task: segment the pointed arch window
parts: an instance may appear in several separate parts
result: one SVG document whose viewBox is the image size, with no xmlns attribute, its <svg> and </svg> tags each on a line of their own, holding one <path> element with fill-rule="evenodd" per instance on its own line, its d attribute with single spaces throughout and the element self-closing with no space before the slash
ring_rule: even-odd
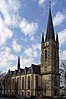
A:
<svg viewBox="0 0 66 99">
<path fill-rule="evenodd" d="M 38 76 L 36 76 L 36 86 L 38 86 Z"/>
<path fill-rule="evenodd" d="M 47 50 L 45 50 L 45 59 L 47 59 Z"/>
<path fill-rule="evenodd" d="M 24 90 L 24 77 L 22 77 L 22 90 Z"/>
<path fill-rule="evenodd" d="M 30 88 L 30 76 L 28 76 L 28 91 Z"/>
</svg>

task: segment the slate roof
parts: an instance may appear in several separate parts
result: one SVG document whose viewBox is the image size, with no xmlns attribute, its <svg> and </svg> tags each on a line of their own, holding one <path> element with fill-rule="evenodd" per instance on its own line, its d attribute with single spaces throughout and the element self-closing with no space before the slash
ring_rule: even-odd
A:
<svg viewBox="0 0 66 99">
<path fill-rule="evenodd" d="M 20 69 L 14 71 L 10 71 L 10 69 L 8 73 L 11 75 L 16 75 L 21 74 L 19 75 L 24 74 L 32 74 L 32 73 L 36 74 L 40 74 L 40 65 L 37 65 L 33 64 L 29 67 L 26 67 L 23 69 L 20 68 Z"/>
<path fill-rule="evenodd" d="M 37 65 L 32 64 L 31 67 L 32 65 L 33 73 L 38 74 L 40 74 L 40 67 L 41 66 Z"/>
<path fill-rule="evenodd" d="M 25 67 L 22 73 L 23 74 L 27 74 L 29 67 Z"/>
<path fill-rule="evenodd" d="M 49 13 L 48 22 L 46 34 L 46 38 L 45 41 L 49 41 L 51 38 L 54 42 L 55 40 L 55 38 L 53 25 L 51 12 L 51 8 L 49 8 Z"/>
</svg>

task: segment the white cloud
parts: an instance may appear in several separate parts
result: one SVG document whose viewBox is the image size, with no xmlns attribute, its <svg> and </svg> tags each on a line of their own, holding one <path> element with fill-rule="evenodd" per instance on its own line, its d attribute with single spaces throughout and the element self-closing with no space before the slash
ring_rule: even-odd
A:
<svg viewBox="0 0 66 99">
<path fill-rule="evenodd" d="M 27 58 L 29 59 L 25 58 L 22 57 L 21 60 L 21 68 L 28 67 L 32 66 L 31 65 L 34 61 L 34 59 L 32 58 Z"/>
<path fill-rule="evenodd" d="M 4 68 L 5 69 L 5 67 L 8 71 L 9 67 L 11 67 L 13 68 L 13 62 L 17 61 L 16 60 L 16 56 L 12 54 L 11 53 L 11 48 L 7 47 L 5 47 L 4 51 L 1 51 L 0 54 L 0 68 Z M 4 70 L 4 71 L 5 71 L 6 70 Z"/>
<path fill-rule="evenodd" d="M 39 52 L 41 48 L 41 44 L 39 43 L 35 44 L 34 44 L 30 47 L 26 49 L 25 49 L 24 53 L 27 54 L 25 55 L 33 58 L 35 58 L 39 56 L 38 51 L 39 49 Z"/>
<path fill-rule="evenodd" d="M 0 0 L 0 11 L 4 19 L 4 21 L 9 27 L 10 25 L 14 26 L 12 25 L 16 26 L 17 26 L 17 25 L 19 18 L 18 12 L 19 10 L 20 5 L 19 0 L 6 0 L 8 1 L 4 0 Z"/>
<path fill-rule="evenodd" d="M 31 48 L 27 48 L 29 49 L 26 49 L 24 53 L 28 56 L 32 56 L 33 54 L 33 52 Z"/>
<path fill-rule="evenodd" d="M 62 46 L 66 41 L 66 29 L 63 30 L 59 32 L 58 31 L 59 37 L 60 46 Z"/>
<path fill-rule="evenodd" d="M 16 51 L 14 52 L 20 52 L 21 50 L 21 45 L 16 42 L 18 41 L 14 40 L 13 40 L 12 44 L 12 48 Z"/>
<path fill-rule="evenodd" d="M 13 64 L 12 66 L 8 66 L 8 68 L 6 69 L 8 72 L 9 68 L 11 71 L 15 71 L 17 69 L 17 65 L 14 66 Z"/>
<path fill-rule="evenodd" d="M 32 48 L 27 48 L 29 49 L 26 49 L 24 53 L 28 56 L 31 57 L 37 57 L 38 55 L 37 51 Z"/>
<path fill-rule="evenodd" d="M 55 0 L 53 0 L 51 6 L 52 7 L 54 7 L 57 3 L 57 1 Z"/>
<path fill-rule="evenodd" d="M 11 39 L 13 36 L 14 35 L 10 27 L 11 26 L 15 27 L 15 25 L 16 27 L 20 18 L 18 12 L 20 7 L 19 0 L 0 0 L 0 69 L 4 68 L 3 69 L 3 71 L 6 71 L 7 69 L 12 68 L 13 69 L 15 67 L 14 64 L 16 60 L 16 56 L 15 55 L 11 53 L 11 48 L 10 48 L 6 46 L 5 45 L 7 40 Z M 8 41 L 7 44 L 9 44 Z M 18 44 L 17 46 L 19 47 Z"/>
<path fill-rule="evenodd" d="M 63 51 L 62 51 L 60 55 L 60 59 L 65 60 L 66 60 L 66 50 L 65 50 Z"/>
<path fill-rule="evenodd" d="M 57 26 L 61 24 L 66 18 L 66 14 L 59 12 L 57 12 L 55 18 L 54 16 L 53 22 L 54 26 Z"/>
<path fill-rule="evenodd" d="M 18 22 L 20 18 L 18 14 L 18 13 L 20 6 L 19 0 L 0 0 L 0 45 L 4 46 L 2 45 L 7 43 L 6 42 L 6 41 L 11 38 L 13 37 L 13 33 L 12 30 L 8 27 L 11 26 L 17 26 L 18 24 Z"/>
<path fill-rule="evenodd" d="M 37 49 L 41 50 L 41 44 L 39 43 L 32 45 L 33 49 Z"/>
<path fill-rule="evenodd" d="M 5 44 L 8 39 L 12 38 L 13 34 L 11 30 L 6 26 L 2 18 L 0 16 L 0 45 L 1 45 Z"/>
<path fill-rule="evenodd" d="M 34 36 L 35 35 L 31 36 L 30 40 L 34 40 Z"/>
<path fill-rule="evenodd" d="M 21 59 L 20 63 L 21 61 L 21 68 L 28 67 L 30 67 L 32 63 L 33 64 L 40 64 L 38 63 L 37 62 L 37 58 L 30 54 L 30 56 L 28 55 L 29 56 L 25 55 L 24 54 L 24 58 L 22 55 Z M 32 51 L 31 53 L 33 54 Z M 37 54 L 38 56 L 38 53 Z M 35 54 L 34 53 L 34 55 L 35 55 Z"/>
<path fill-rule="evenodd" d="M 29 23 L 25 18 L 23 18 L 19 25 L 19 26 L 24 34 L 27 35 L 31 36 L 36 32 L 38 28 L 38 24 L 34 22 Z"/>
<path fill-rule="evenodd" d="M 46 0 L 38 0 L 38 3 L 41 7 L 45 2 Z"/>
<path fill-rule="evenodd" d="M 3 50 L 0 54 L 0 56 L 6 60 L 8 59 L 8 61 L 12 61 L 15 60 L 14 54 L 13 56 L 11 53 L 11 48 L 7 47 L 5 47 L 4 52 Z"/>
<path fill-rule="evenodd" d="M 10 8 L 9 10 L 11 10 L 11 12 L 17 13 L 20 7 L 20 3 L 19 0 L 8 0 L 8 2 L 7 3 Z"/>
</svg>

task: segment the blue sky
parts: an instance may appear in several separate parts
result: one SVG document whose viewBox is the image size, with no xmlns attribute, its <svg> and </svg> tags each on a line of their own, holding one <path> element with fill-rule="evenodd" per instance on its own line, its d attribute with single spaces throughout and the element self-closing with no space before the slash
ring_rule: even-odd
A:
<svg viewBox="0 0 66 99">
<path fill-rule="evenodd" d="M 49 4 L 49 0 L 0 0 L 0 70 L 4 71 L 2 72 L 7 72 L 9 68 L 10 69 L 13 70 L 17 68 L 17 60 L 19 55 L 21 58 L 21 68 L 25 68 L 23 67 L 27 66 L 29 67 L 32 63 L 39 64 L 40 62 L 41 40 L 41 36 L 42 32 L 46 33 L 47 24 L 48 18 Z M 53 20 L 55 34 L 58 33 L 59 35 L 60 50 L 59 51 L 60 55 L 60 59 L 66 59 L 66 45 L 65 47 L 66 41 L 66 0 L 51 0 L 52 4 L 51 8 Z"/>
</svg>

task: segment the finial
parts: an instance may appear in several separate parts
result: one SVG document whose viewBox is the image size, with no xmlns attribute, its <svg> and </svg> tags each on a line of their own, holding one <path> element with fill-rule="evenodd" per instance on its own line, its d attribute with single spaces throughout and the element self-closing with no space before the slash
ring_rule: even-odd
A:
<svg viewBox="0 0 66 99">
<path fill-rule="evenodd" d="M 59 43 L 58 36 L 58 32 L 56 35 L 56 42 Z"/>
<path fill-rule="evenodd" d="M 18 56 L 18 65 L 17 66 L 19 67 L 17 67 L 19 71 L 20 67 L 20 56 Z"/>
<path fill-rule="evenodd" d="M 44 43 L 44 33 L 42 31 L 42 43 Z"/>
<path fill-rule="evenodd" d="M 51 9 L 51 0 L 49 0 L 49 9 Z"/>
</svg>

